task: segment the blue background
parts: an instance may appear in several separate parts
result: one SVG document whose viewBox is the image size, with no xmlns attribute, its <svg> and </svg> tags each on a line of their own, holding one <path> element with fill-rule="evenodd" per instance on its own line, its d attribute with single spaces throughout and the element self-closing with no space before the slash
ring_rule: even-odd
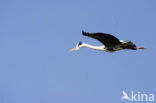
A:
<svg viewBox="0 0 156 103">
<path fill-rule="evenodd" d="M 0 103 L 77 103 L 120 103 L 123 90 L 129 93 L 131 91 L 146 93 L 152 93 L 156 95 L 156 85 L 155 81 L 156 77 L 155 59 L 156 55 L 156 7 L 156 0 L 76 0 L 78 1 L 70 0 L 1 0 L 0 3 Z M 82 29 L 88 32 L 101 32 L 110 33 L 123 40 L 131 40 L 139 46 L 144 46 L 148 48 L 147 50 L 136 50 L 138 51 L 126 50 L 118 51 L 114 53 L 110 53 L 88 49 L 81 49 L 75 52 L 69 52 L 70 49 L 76 46 L 77 42 L 82 41 L 82 42 L 94 45 L 101 45 L 101 43 L 95 40 L 82 36 L 81 31 Z"/>
</svg>

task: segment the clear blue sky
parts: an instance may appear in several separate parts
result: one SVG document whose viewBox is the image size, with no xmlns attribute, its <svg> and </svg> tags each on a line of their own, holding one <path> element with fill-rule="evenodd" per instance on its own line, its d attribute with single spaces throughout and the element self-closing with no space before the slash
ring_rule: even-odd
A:
<svg viewBox="0 0 156 103">
<path fill-rule="evenodd" d="M 156 6 L 156 0 L 85 0 L 76 0 L 78 1 L 70 0 L 1 0 L 0 3 L 0 103 L 120 103 L 123 89 L 128 92 L 133 90 L 133 91 L 145 93 L 154 93 L 156 96 L 156 64 L 155 60 L 156 54 Z M 113 53 L 109 53 L 100 51 L 96 51 L 89 49 L 81 49 L 78 51 L 70 53 L 69 49 L 73 48 L 79 41 L 94 45 L 102 45 L 98 41 L 82 36 L 81 31 L 82 29 L 88 32 L 101 32 L 110 33 L 123 40 L 131 40 L 139 46 L 144 46 L 148 48 L 147 50 L 139 50 L 137 51 L 125 50 Z"/>
</svg>

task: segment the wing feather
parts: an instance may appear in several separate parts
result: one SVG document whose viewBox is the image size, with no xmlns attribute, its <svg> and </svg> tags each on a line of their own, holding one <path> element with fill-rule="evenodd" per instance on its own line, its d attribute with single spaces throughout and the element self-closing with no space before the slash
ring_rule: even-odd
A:
<svg viewBox="0 0 156 103">
<path fill-rule="evenodd" d="M 95 39 L 99 41 L 105 45 L 107 47 L 114 47 L 120 44 L 121 44 L 118 38 L 117 38 L 110 34 L 102 33 L 89 33 L 82 31 L 82 34 L 85 36 L 87 36 Z"/>
</svg>

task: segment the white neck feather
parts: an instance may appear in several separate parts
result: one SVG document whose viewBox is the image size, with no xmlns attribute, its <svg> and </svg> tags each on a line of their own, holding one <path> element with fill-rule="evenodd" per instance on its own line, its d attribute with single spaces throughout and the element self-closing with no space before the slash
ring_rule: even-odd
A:
<svg viewBox="0 0 156 103">
<path fill-rule="evenodd" d="M 84 43 L 79 47 L 81 48 L 85 47 L 97 50 L 103 50 L 101 51 L 105 50 L 105 46 L 104 45 L 102 46 L 95 46 Z"/>
</svg>

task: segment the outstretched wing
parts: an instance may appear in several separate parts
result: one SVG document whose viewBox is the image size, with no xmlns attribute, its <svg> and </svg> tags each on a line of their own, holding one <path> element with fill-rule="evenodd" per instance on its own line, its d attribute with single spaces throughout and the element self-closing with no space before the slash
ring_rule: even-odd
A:
<svg viewBox="0 0 156 103">
<path fill-rule="evenodd" d="M 82 30 L 82 34 L 85 36 L 87 36 L 98 40 L 103 43 L 106 47 L 114 47 L 120 44 L 121 44 L 119 40 L 115 37 L 112 35 L 104 33 L 87 33 L 83 31 Z"/>
</svg>

